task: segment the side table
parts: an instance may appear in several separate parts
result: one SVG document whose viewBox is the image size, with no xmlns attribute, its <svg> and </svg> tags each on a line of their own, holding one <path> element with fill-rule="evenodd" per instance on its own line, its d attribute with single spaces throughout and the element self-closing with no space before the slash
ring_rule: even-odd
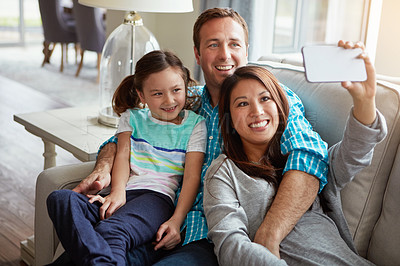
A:
<svg viewBox="0 0 400 266">
<path fill-rule="evenodd" d="M 27 131 L 41 138 L 44 144 L 44 169 L 52 167 L 56 165 L 56 158 L 55 145 L 57 145 L 73 154 L 78 159 L 82 161 L 91 161 L 95 160 L 98 149 L 101 144 L 115 133 L 116 129 L 99 124 L 97 120 L 98 110 L 98 106 L 91 106 L 87 107 L 77 107 L 58 109 L 39 112 L 20 114 L 14 115 L 14 120 L 24 126 Z"/>
</svg>

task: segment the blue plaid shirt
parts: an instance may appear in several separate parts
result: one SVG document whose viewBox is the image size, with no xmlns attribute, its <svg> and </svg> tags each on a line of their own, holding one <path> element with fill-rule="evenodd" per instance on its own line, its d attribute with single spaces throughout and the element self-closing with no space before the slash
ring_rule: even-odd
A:
<svg viewBox="0 0 400 266">
<path fill-rule="evenodd" d="M 289 101 L 290 109 L 287 127 L 282 136 L 281 141 L 281 150 L 284 155 L 290 153 L 283 173 L 290 170 L 299 170 L 315 176 L 320 180 L 320 192 L 327 182 L 328 162 L 327 144 L 323 141 L 317 133 L 313 131 L 311 126 L 304 116 L 304 108 L 300 99 L 295 93 L 281 83 L 281 85 L 285 90 Z M 208 135 L 207 147 L 201 174 L 201 183 L 199 191 L 191 210 L 189 212 L 182 228 L 186 226 L 186 235 L 183 245 L 187 244 L 191 242 L 203 239 L 207 237 L 208 230 L 203 208 L 203 182 L 206 172 L 212 161 L 221 154 L 222 138 L 219 133 L 218 118 L 218 106 L 213 108 L 211 104 L 211 98 L 205 85 L 204 87 L 194 87 L 193 90 L 201 94 L 201 105 L 197 111 L 197 113 L 203 116 L 206 120 Z M 114 136 L 102 144 L 99 150 L 106 144 L 110 142 L 117 142 L 117 138 Z M 180 188 L 177 193 L 179 194 Z"/>
</svg>

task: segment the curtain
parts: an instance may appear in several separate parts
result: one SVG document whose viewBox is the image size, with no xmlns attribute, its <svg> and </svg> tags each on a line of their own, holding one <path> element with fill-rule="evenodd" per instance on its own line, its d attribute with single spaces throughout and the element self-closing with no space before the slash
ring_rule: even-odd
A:
<svg viewBox="0 0 400 266">
<path fill-rule="evenodd" d="M 255 42 L 255 37 L 252 33 L 252 29 L 254 24 L 255 4 L 255 0 L 201 0 L 201 12 L 207 9 L 217 7 L 231 7 L 241 15 L 245 20 L 248 26 L 249 30 L 249 44 Z M 204 80 L 200 66 L 196 65 L 194 78 L 204 85 Z M 249 46 L 249 59 L 252 59 L 252 46 Z"/>
</svg>

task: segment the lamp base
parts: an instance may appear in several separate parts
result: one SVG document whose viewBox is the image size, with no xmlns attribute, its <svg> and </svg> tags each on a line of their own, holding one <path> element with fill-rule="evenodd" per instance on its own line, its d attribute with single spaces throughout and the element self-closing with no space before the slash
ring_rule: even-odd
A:
<svg viewBox="0 0 400 266">
<path fill-rule="evenodd" d="M 111 105 L 100 110 L 98 118 L 98 122 L 101 124 L 111 127 L 113 127 L 117 128 L 118 126 L 119 121 L 119 117 L 113 116 L 113 111 Z"/>
</svg>

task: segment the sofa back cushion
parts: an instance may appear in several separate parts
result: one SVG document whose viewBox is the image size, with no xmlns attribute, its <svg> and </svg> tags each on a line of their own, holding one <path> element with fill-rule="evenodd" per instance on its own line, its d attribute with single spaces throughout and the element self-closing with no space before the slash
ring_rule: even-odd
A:
<svg viewBox="0 0 400 266">
<path fill-rule="evenodd" d="M 359 173 L 352 182 L 345 187 L 341 193 L 343 209 L 351 231 L 356 246 L 359 252 L 363 257 L 367 257 L 367 252 L 373 229 L 382 211 L 383 196 L 394 161 L 400 137 L 400 116 L 399 112 L 400 98 L 399 88 L 393 85 L 378 84 L 376 97 L 377 107 L 386 118 L 388 126 L 388 134 L 384 141 L 377 145 L 371 165 Z M 341 140 L 344 128 L 352 103 L 351 95 L 338 83 L 310 83 L 306 81 L 303 67 L 268 61 L 257 61 L 249 64 L 263 66 L 273 73 L 279 81 L 294 91 L 301 99 L 304 105 L 306 117 L 313 127 L 328 144 L 330 146 Z"/>
</svg>

